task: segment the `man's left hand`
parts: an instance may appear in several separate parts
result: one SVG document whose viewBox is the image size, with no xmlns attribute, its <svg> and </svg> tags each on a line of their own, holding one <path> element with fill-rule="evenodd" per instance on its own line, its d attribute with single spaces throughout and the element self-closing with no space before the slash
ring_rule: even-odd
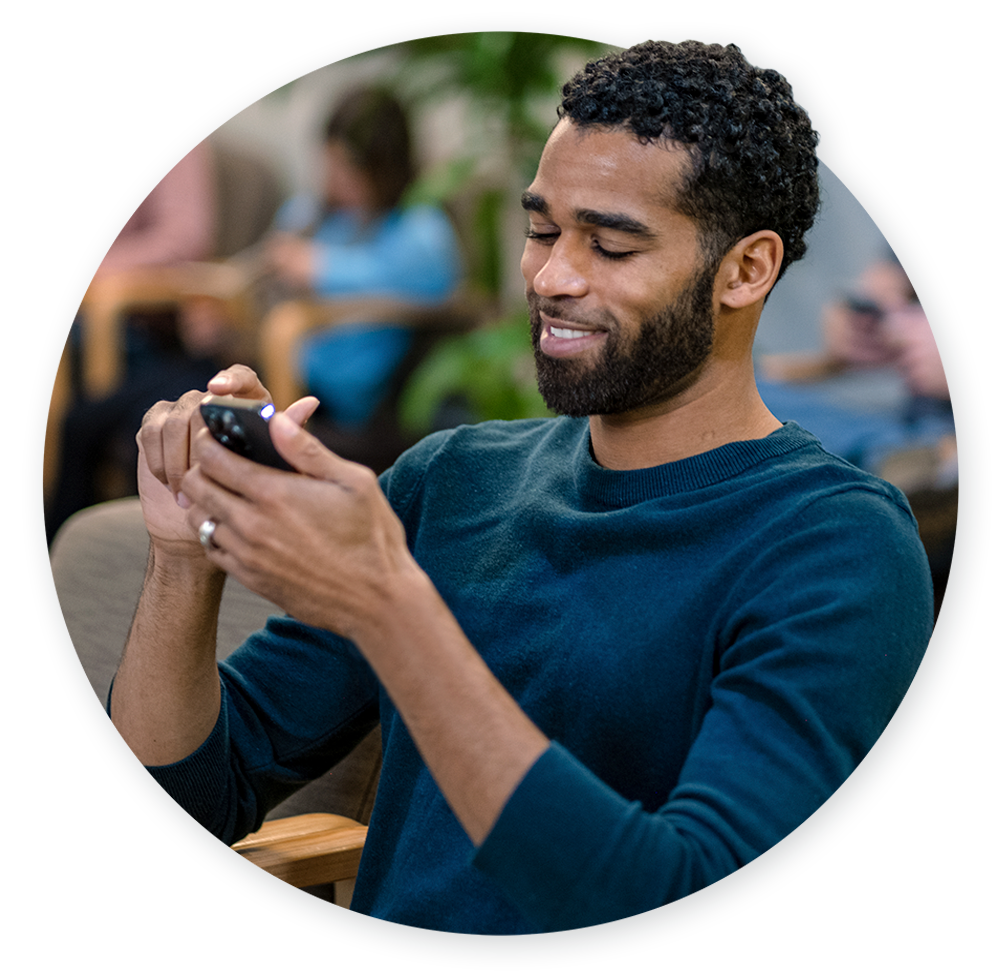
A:
<svg viewBox="0 0 1000 972">
<path fill-rule="evenodd" d="M 193 505 L 188 512 L 188 522 L 195 530 L 206 518 L 216 521 L 210 560 L 249 588 L 277 604 L 298 620 L 354 638 L 376 616 L 400 574 L 418 570 L 407 548 L 404 530 L 388 503 L 372 470 L 337 456 L 283 413 L 277 413 L 269 423 L 276 448 L 298 473 L 283 472 L 256 464 L 223 448 L 205 430 L 195 437 L 195 464 L 183 481 L 183 492 Z"/>
</svg>

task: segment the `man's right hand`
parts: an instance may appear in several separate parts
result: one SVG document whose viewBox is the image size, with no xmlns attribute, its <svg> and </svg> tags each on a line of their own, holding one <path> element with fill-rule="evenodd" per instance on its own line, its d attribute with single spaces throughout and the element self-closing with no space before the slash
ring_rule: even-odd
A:
<svg viewBox="0 0 1000 972">
<path fill-rule="evenodd" d="M 208 384 L 207 391 L 190 391 L 174 402 L 159 402 L 147 412 L 137 437 L 139 447 L 138 480 L 143 512 L 151 540 L 151 554 L 141 594 L 109 704 L 112 719 L 131 749 L 147 765 L 165 765 L 188 756 L 208 737 L 218 717 L 220 694 L 215 645 L 218 612 L 225 576 L 207 557 L 186 517 L 180 484 L 191 463 L 191 442 L 204 425 L 198 406 L 210 393 L 270 401 L 270 396 L 251 369 L 237 365 L 220 372 Z"/>
<path fill-rule="evenodd" d="M 204 423 L 198 406 L 209 395 L 225 395 L 270 401 L 271 397 L 254 371 L 244 365 L 234 365 L 215 376 L 208 384 L 207 391 L 190 391 L 175 402 L 160 401 L 147 412 L 137 436 L 139 449 L 138 484 L 144 517 L 152 541 L 163 550 L 184 556 L 202 556 L 200 544 L 185 520 L 186 501 L 180 490 L 181 481 L 191 465 L 191 445 L 194 435 Z"/>
</svg>

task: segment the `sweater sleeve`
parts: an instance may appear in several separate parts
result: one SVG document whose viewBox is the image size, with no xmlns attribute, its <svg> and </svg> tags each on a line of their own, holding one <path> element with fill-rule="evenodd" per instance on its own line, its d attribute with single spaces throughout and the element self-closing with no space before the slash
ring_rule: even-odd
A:
<svg viewBox="0 0 1000 972">
<path fill-rule="evenodd" d="M 228 844 L 258 829 L 268 811 L 310 780 L 318 777 L 354 748 L 378 721 L 379 686 L 372 670 L 352 643 L 331 633 L 302 624 L 289 617 L 275 617 L 219 665 L 222 694 L 221 713 L 211 734 L 195 752 L 174 764 L 146 767 L 153 777 L 190 815 Z M 424 469 L 447 434 L 442 433 L 424 440 L 407 461 L 402 461 L 381 476 L 382 487 L 399 512 L 412 501 Z"/>
<path fill-rule="evenodd" d="M 930 634 L 930 584 L 923 552 L 908 512 L 864 491 L 854 491 L 796 514 L 797 524 L 747 563 L 746 575 L 719 603 L 721 645 L 711 682 L 710 705 L 694 735 L 682 773 L 661 807 L 650 807 L 623 798 L 571 753 L 572 743 L 553 742 L 522 780 L 473 860 L 540 929 L 548 931 L 597 924 L 641 913 L 697 891 L 741 867 L 785 837 L 822 805 L 862 760 L 888 722 L 913 678 Z"/>
<path fill-rule="evenodd" d="M 376 724 L 378 716 L 378 686 L 372 671 L 351 643 L 336 636 L 285 617 L 276 617 L 219 665 L 222 688 L 221 714 L 210 736 L 194 753 L 172 765 L 148 767 L 150 773 L 183 808 L 225 843 L 232 843 L 259 828 L 267 812 L 311 779 L 315 779 L 349 753 Z"/>
</svg>

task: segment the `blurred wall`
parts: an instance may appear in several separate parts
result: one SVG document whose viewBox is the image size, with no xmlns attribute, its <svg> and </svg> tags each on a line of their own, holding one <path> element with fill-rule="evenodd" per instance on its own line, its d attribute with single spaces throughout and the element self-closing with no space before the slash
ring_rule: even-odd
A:
<svg viewBox="0 0 1000 972">
<path fill-rule="evenodd" d="M 958 31 L 766 31 L 775 46 L 805 57 L 816 69 L 847 122 L 854 150 L 911 217 L 924 194 L 958 142 Z M 760 352 L 805 350 L 817 346 L 819 308 L 842 292 L 861 269 L 885 245 L 878 228 L 830 170 L 822 166 L 823 213 L 811 234 L 809 254 L 782 279 L 767 306 L 757 340 Z M 255 103 L 225 124 L 213 137 L 256 148 L 272 159 L 290 191 L 311 184 L 317 126 L 337 94 L 350 84 L 379 75 L 396 60 L 391 49 L 330 65 Z M 193 113 L 200 114 L 273 65 L 241 55 L 237 37 L 227 31 L 119 31 L 113 33 L 141 79 L 169 85 L 182 95 Z M 419 142 L 426 162 L 444 157 L 461 142 L 461 115 L 450 105 L 436 116 L 421 120 Z M 515 295 L 523 288 L 518 276 L 508 290 Z M 509 265 L 517 276 L 516 258 Z"/>
</svg>

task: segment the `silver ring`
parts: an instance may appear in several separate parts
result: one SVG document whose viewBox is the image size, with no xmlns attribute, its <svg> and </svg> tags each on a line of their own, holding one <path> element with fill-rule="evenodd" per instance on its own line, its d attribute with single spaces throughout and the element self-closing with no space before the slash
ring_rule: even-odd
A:
<svg viewBox="0 0 1000 972">
<path fill-rule="evenodd" d="M 218 524 L 210 518 L 203 521 L 199 528 L 198 533 L 199 541 L 206 550 L 216 549 L 219 545 L 212 539 Z"/>
</svg>

